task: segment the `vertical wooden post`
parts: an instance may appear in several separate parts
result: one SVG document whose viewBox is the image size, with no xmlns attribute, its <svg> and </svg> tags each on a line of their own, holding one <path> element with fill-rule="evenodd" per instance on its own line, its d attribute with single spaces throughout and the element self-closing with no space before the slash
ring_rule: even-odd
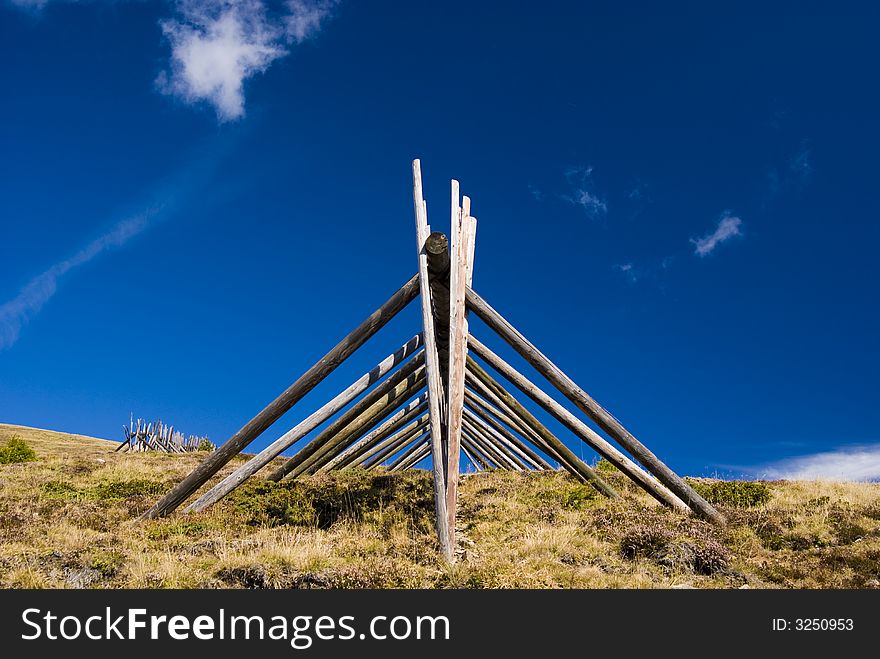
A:
<svg viewBox="0 0 880 659">
<path fill-rule="evenodd" d="M 447 425 L 448 431 L 446 496 L 450 543 L 454 548 L 460 451 L 464 389 L 465 360 L 467 355 L 467 327 L 465 298 L 468 272 L 467 259 L 470 221 L 464 218 L 460 204 L 459 183 L 452 179 L 451 187 L 450 293 L 450 313 L 449 385 L 447 393 Z M 469 199 L 465 198 L 465 205 L 469 211 Z"/>
<path fill-rule="evenodd" d="M 441 551 L 447 561 L 452 562 L 454 558 L 454 541 L 449 528 L 448 501 L 445 496 L 447 476 L 445 471 L 443 441 L 444 435 L 440 410 L 442 391 L 439 360 L 431 301 L 431 291 L 429 281 L 427 255 L 425 248 L 425 243 L 430 233 L 427 217 L 426 203 L 423 197 L 420 162 L 417 158 L 412 164 L 413 176 L 413 197 L 417 239 L 419 280 L 423 327 L 423 334 L 425 341 L 426 369 L 433 464 L 436 528 Z"/>
</svg>

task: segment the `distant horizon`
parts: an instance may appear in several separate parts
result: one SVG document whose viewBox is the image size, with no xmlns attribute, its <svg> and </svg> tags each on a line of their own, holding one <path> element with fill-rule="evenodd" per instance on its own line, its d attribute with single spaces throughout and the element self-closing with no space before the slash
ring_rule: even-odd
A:
<svg viewBox="0 0 880 659">
<path fill-rule="evenodd" d="M 880 8 L 865 2 L 835 6 L 747 3 L 726 7 L 641 3 L 450 3 L 441 7 L 325 0 L 149 0 L 145 2 L 0 0 L 3 103 L 0 118 L 0 421 L 114 440 L 130 416 L 163 419 L 220 445 L 417 271 L 409 163 L 421 158 L 429 221 L 435 230 L 449 231 L 449 179 L 459 180 L 478 220 L 474 288 L 674 470 L 682 475 L 746 478 L 787 475 L 880 481 L 880 373 L 878 283 L 880 95 L 869 83 L 880 55 Z M 421 318 L 414 303 L 246 450 L 257 452 L 416 332 Z M 511 349 L 474 318 L 473 333 L 537 380 Z M 584 461 L 596 454 L 545 414 L 533 409 Z"/>
</svg>

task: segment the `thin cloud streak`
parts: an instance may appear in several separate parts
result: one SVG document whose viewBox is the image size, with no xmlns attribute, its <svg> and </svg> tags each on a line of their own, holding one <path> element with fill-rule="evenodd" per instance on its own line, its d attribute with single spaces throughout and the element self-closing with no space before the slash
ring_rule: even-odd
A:
<svg viewBox="0 0 880 659">
<path fill-rule="evenodd" d="M 865 482 L 873 482 L 880 481 L 880 444 L 842 448 L 830 451 L 790 458 L 755 468 L 751 471 L 761 478 L 795 480 L 835 480 Z"/>
<path fill-rule="evenodd" d="M 712 233 L 700 238 L 693 238 L 689 241 L 695 245 L 695 254 L 701 257 L 704 257 L 711 253 L 718 245 L 736 236 L 742 235 L 741 228 L 742 222 L 741 218 L 732 215 L 728 212 L 725 212 L 720 219 L 716 228 Z"/>
<path fill-rule="evenodd" d="M 151 219 L 162 210 L 160 206 L 125 219 L 117 223 L 108 231 L 90 243 L 70 257 L 55 264 L 26 284 L 16 297 L 0 306 L 0 350 L 8 349 L 18 340 L 21 330 L 44 306 L 56 293 L 59 280 L 71 271 L 91 261 L 104 252 L 123 245 L 147 228 Z"/>
</svg>

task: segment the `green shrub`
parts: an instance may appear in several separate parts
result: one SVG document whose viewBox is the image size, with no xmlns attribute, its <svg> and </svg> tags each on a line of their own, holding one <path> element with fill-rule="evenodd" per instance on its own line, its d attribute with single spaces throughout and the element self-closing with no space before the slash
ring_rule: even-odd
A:
<svg viewBox="0 0 880 659">
<path fill-rule="evenodd" d="M 197 451 L 204 452 L 213 452 L 216 448 L 215 444 L 205 437 L 197 446 Z"/>
<path fill-rule="evenodd" d="M 102 482 L 92 486 L 79 488 L 66 481 L 49 481 L 43 485 L 43 492 L 53 498 L 105 500 L 121 500 L 137 496 L 154 495 L 164 492 L 165 487 L 162 483 L 145 479 L 136 479 L 128 481 L 112 481 Z"/>
<path fill-rule="evenodd" d="M 708 483 L 689 479 L 689 483 L 695 491 L 710 503 L 738 508 L 752 508 L 765 504 L 771 497 L 771 491 L 768 485 L 762 482 L 740 481 L 715 481 Z"/>
<path fill-rule="evenodd" d="M 277 525 L 287 524 L 328 528 L 341 519 L 379 524 L 386 526 L 403 522 L 427 529 L 432 528 L 433 498 L 432 482 L 430 476 L 420 472 L 387 474 L 374 474 L 354 469 L 343 472 L 279 482 L 263 481 L 248 482 L 231 494 L 229 498 L 235 508 L 246 517 L 250 524 Z"/>
<path fill-rule="evenodd" d="M 31 447 L 17 435 L 13 435 L 3 446 L 0 446 L 0 464 L 8 464 L 28 462 L 37 460 L 37 456 Z"/>
</svg>

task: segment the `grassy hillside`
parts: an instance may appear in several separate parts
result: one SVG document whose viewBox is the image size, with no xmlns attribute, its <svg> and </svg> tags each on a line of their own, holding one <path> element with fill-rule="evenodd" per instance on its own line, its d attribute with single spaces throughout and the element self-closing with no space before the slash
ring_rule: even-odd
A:
<svg viewBox="0 0 880 659">
<path fill-rule="evenodd" d="M 114 454 L 114 441 L 0 424 L 0 447 L 16 434 L 34 450 L 36 461 L 0 465 L 0 587 L 305 587 L 471 587 L 506 588 L 608 587 L 647 588 L 880 587 L 880 485 L 824 482 L 775 482 L 745 486 L 698 479 L 696 486 L 716 501 L 731 522 L 724 530 L 666 510 L 632 487 L 608 464 L 601 467 L 624 495 L 618 502 L 602 498 L 562 473 L 482 473 L 462 477 L 460 515 L 461 557 L 452 569 L 438 560 L 433 539 L 431 481 L 424 471 L 394 475 L 353 471 L 279 486 L 257 479 L 206 513 L 141 523 L 133 519 L 197 464 L 204 455 Z M 216 477 L 221 477 L 242 462 L 240 457 Z"/>
</svg>

